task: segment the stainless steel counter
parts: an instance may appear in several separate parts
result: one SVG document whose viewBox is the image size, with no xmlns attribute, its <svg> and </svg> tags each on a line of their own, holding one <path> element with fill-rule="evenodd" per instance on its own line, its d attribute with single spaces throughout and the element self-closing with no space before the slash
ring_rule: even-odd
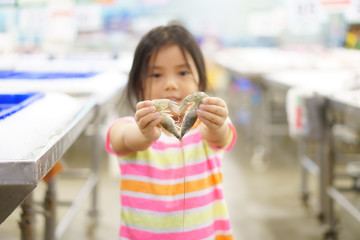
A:
<svg viewBox="0 0 360 240">
<path fill-rule="evenodd" d="M 0 223 L 2 223 L 11 213 L 26 197 L 38 184 L 47 172 L 53 167 L 55 163 L 66 151 L 78 137 L 85 128 L 93 119 L 95 115 L 95 99 L 89 96 L 76 99 L 81 102 L 81 106 L 75 114 L 68 117 L 69 121 L 64 125 L 60 126 L 54 132 L 44 133 L 48 135 L 48 140 L 46 144 L 41 143 L 35 148 L 29 152 L 25 152 L 22 159 L 4 159 L 0 154 Z M 45 123 L 49 119 L 49 114 L 45 114 L 42 118 L 44 122 L 38 122 L 40 125 Z M 0 138 L 6 139 L 13 138 L 19 135 L 6 136 L 1 133 Z M 25 109 L 15 114 L 26 116 L 31 118 L 31 115 L 23 114 L 27 109 Z M 58 106 L 52 106 L 55 108 L 62 107 L 60 101 Z M 27 124 L 26 118 L 23 118 L 23 124 Z M 12 115 L 6 120 L 11 122 Z M 47 101 L 46 95 L 42 101 Z M 28 128 L 38 127 L 29 125 Z M 20 149 L 23 147 L 19 145 L 18 148 Z M 16 131 L 16 125 L 13 130 Z M 36 102 L 31 104 L 37 104 Z M 2 151 L 7 151 L 3 149 Z"/>
<path fill-rule="evenodd" d="M 21 91 L 42 91 L 52 93 L 65 94 L 81 101 L 83 105 L 79 111 L 71 116 L 66 125 L 61 126 L 48 136 L 48 141 L 30 150 L 26 156 L 32 156 L 18 159 L 2 159 L 0 154 L 0 224 L 20 203 L 23 210 L 20 227 L 22 239 L 30 240 L 35 239 L 32 232 L 32 215 L 33 207 L 31 193 L 38 183 L 55 164 L 86 128 L 91 128 L 92 145 L 89 169 L 90 173 L 78 194 L 69 204 L 68 210 L 59 223 L 56 218 L 56 202 L 55 185 L 52 181 L 48 183 L 48 188 L 44 201 L 46 214 L 45 219 L 45 233 L 46 239 L 59 239 L 69 225 L 81 205 L 87 197 L 91 195 L 91 204 L 89 214 L 94 222 L 98 213 L 97 205 L 98 172 L 100 160 L 100 149 L 104 147 L 104 143 L 100 141 L 101 137 L 100 126 L 109 114 L 120 108 L 119 103 L 121 92 L 127 80 L 127 75 L 114 71 L 108 71 L 96 75 L 88 79 L 70 79 L 28 80 L 24 79 L 0 81 L 0 86 L 2 90 L 10 91 L 14 89 Z M 48 121 L 52 121 L 51 116 L 52 110 L 46 112 L 44 122 L 48 116 Z M 53 106 L 54 109 L 63 108 L 64 105 Z M 27 136 L 30 140 L 32 136 Z"/>
</svg>

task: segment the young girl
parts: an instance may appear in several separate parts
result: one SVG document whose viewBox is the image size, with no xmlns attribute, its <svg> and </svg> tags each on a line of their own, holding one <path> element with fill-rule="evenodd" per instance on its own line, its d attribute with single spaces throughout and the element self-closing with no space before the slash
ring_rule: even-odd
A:
<svg viewBox="0 0 360 240">
<path fill-rule="evenodd" d="M 236 133 L 228 118 L 228 111 L 225 102 L 219 98 L 213 97 L 205 97 L 197 112 L 199 120 L 183 138 L 181 142 L 161 126 L 162 117 L 155 109 L 150 100 L 157 99 L 169 99 L 178 103 L 188 95 L 197 91 L 205 91 L 207 82 L 204 60 L 200 49 L 194 37 L 183 27 L 175 25 L 156 27 L 144 36 L 136 49 L 127 87 L 127 94 L 129 101 L 137 101 L 135 116 L 118 119 L 111 125 L 107 134 L 106 147 L 108 152 L 118 155 L 121 173 L 121 218 L 120 239 L 143 240 L 169 240 L 184 239 L 189 240 L 212 239 L 233 239 L 226 205 L 224 199 L 222 187 L 221 154 L 225 150 L 230 150 L 236 140 Z"/>
</svg>

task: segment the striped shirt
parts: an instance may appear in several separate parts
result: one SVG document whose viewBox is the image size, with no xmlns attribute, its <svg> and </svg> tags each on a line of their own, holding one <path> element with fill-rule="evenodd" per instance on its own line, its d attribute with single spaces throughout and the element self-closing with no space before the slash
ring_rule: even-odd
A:
<svg viewBox="0 0 360 240">
<path fill-rule="evenodd" d="M 223 193 L 222 182 L 221 156 L 223 152 L 231 149 L 236 139 L 236 132 L 233 126 L 229 121 L 232 130 L 226 146 L 222 149 L 212 147 L 203 140 L 197 127 L 190 130 L 183 138 L 181 144 L 174 136 L 169 136 L 162 132 L 160 138 L 151 145 L 147 150 L 135 152 L 121 156 L 112 151 L 109 141 L 109 133 L 106 139 L 106 150 L 118 156 L 121 175 L 121 216 L 120 239 L 143 240 L 198 240 L 203 239 L 210 240 L 224 240 L 233 239 L 228 212 Z M 128 117 L 116 121 L 129 121 Z M 135 121 L 132 117 L 130 121 Z"/>
</svg>

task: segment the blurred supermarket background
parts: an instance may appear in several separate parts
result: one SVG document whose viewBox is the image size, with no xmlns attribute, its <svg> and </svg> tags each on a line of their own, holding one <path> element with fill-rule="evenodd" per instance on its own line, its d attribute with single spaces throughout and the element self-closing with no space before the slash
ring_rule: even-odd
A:
<svg viewBox="0 0 360 240">
<path fill-rule="evenodd" d="M 284 0 L 265 1 L 261 0 L 248 1 L 244 0 L 235 1 L 231 0 L 218 1 L 212 0 L 185 1 L 163 0 L 61 0 L 1 0 L 0 5 L 0 49 L 1 53 L 18 52 L 46 52 L 50 54 L 65 54 L 72 50 L 91 50 L 111 52 L 115 53 L 133 48 L 138 38 L 151 27 L 174 20 L 181 22 L 194 34 L 202 45 L 209 43 L 214 44 L 218 47 L 238 46 L 245 47 L 264 46 L 268 47 L 289 46 L 306 46 L 311 45 L 318 48 L 347 46 L 358 49 L 358 41 L 352 37 L 346 38 L 350 25 L 359 23 L 359 2 L 355 0 L 294 0 L 290 1 Z M 358 30 L 355 25 L 353 33 L 357 34 Z"/>
<path fill-rule="evenodd" d="M 310 240 L 331 239 L 360 240 L 360 5 L 360 0 L 137 0 L 0 0 L 0 107 L 0 158 L 0 239 L 117 239 L 120 218 L 119 185 L 120 174 L 115 159 L 104 152 L 104 134 L 111 121 L 129 112 L 120 97 L 130 69 L 133 52 L 140 38 L 153 27 L 175 21 L 185 26 L 196 38 L 204 53 L 210 85 L 209 94 L 224 98 L 228 105 L 231 118 L 238 131 L 237 146 L 224 157 L 224 188 L 236 240 Z M 8 94 L 19 94 L 32 100 L 9 114 L 3 101 Z M 28 92 L 40 92 L 35 99 Z M 55 169 L 59 159 L 62 164 L 59 171 Z M 31 162 L 36 170 L 30 169 Z"/>
</svg>

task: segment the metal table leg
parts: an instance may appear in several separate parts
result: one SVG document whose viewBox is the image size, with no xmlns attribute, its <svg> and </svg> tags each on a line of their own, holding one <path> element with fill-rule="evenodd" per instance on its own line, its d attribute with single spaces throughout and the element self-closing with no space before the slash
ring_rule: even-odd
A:
<svg viewBox="0 0 360 240">
<path fill-rule="evenodd" d="M 103 144 L 99 141 L 100 137 L 99 129 L 100 125 L 100 121 L 101 120 L 97 119 L 94 122 L 94 129 L 95 129 L 93 137 L 93 144 L 92 165 L 92 169 L 93 173 L 97 178 L 99 175 L 99 162 L 101 157 L 100 154 L 100 148 Z M 98 183 L 96 183 L 93 188 L 92 193 L 92 197 L 91 208 L 89 212 L 89 215 L 92 219 L 96 219 L 98 215 Z"/>
<path fill-rule="evenodd" d="M 301 199 L 304 205 L 308 206 L 309 193 L 308 186 L 308 168 L 307 170 L 308 163 L 306 157 L 306 144 L 303 138 L 302 137 L 297 140 L 298 150 L 298 157 L 301 163 L 300 167 L 301 173 L 301 182 L 300 191 Z"/>
<path fill-rule="evenodd" d="M 318 177 L 319 181 L 318 185 L 319 191 L 319 203 L 318 201 L 319 207 L 317 215 L 318 219 L 320 222 L 324 222 L 326 217 L 326 213 L 325 206 L 326 208 L 327 188 L 327 181 L 326 166 L 327 164 L 324 158 L 325 156 L 325 147 L 326 147 L 323 142 L 320 142 L 320 145 L 318 149 L 319 170 L 319 175 Z M 326 136 L 322 137 L 326 139 Z"/>
<path fill-rule="evenodd" d="M 55 239 L 56 219 L 56 189 L 55 182 L 56 178 L 54 176 L 47 184 L 47 189 L 44 202 L 45 218 L 45 230 L 44 239 L 47 240 L 53 240 Z"/>
<path fill-rule="evenodd" d="M 33 207 L 33 193 L 31 192 L 26 198 L 21 205 L 22 211 L 21 217 L 21 221 L 19 223 L 20 228 L 21 232 L 21 239 L 24 240 L 31 240 L 35 239 L 34 236 L 34 220 L 35 222 Z"/>
<path fill-rule="evenodd" d="M 323 202 L 324 204 L 324 234 L 323 232 L 324 239 L 337 239 L 337 221 L 335 217 L 334 208 L 334 201 L 330 195 L 329 191 L 333 185 L 334 176 L 335 160 L 335 155 L 332 131 L 331 119 L 326 127 L 323 140 L 324 154 L 323 162 L 322 166 L 323 172 L 323 181 L 324 179 L 323 187 L 323 191 L 325 191 Z"/>
</svg>

